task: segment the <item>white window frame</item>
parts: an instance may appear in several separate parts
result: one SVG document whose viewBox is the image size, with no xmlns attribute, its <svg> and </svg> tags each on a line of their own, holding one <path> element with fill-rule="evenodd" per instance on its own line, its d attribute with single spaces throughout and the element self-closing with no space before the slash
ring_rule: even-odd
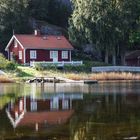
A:
<svg viewBox="0 0 140 140">
<path fill-rule="evenodd" d="M 30 50 L 30 59 L 36 59 L 37 57 L 37 51 L 35 50 Z"/>
<path fill-rule="evenodd" d="M 21 61 L 22 57 L 22 51 L 19 51 L 19 58 Z"/>
<path fill-rule="evenodd" d="M 13 61 L 14 60 L 13 56 L 13 52 L 10 52 L 10 61 Z"/>
<path fill-rule="evenodd" d="M 54 51 L 50 51 L 50 58 L 53 59 L 53 57 Z"/>
<path fill-rule="evenodd" d="M 62 51 L 62 59 L 68 59 L 68 51 Z"/>
<path fill-rule="evenodd" d="M 14 39 L 14 47 L 17 48 L 18 44 L 16 39 Z"/>
</svg>

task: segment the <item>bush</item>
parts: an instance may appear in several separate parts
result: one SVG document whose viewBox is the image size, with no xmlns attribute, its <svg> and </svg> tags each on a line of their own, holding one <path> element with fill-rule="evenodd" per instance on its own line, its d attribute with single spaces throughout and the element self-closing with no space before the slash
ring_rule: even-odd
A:
<svg viewBox="0 0 140 140">
<path fill-rule="evenodd" d="M 58 67 L 54 64 L 48 64 L 41 62 L 37 62 L 39 63 L 35 63 L 35 69 L 38 70 L 51 70 L 49 69 L 56 70 L 57 68 Z"/>
<path fill-rule="evenodd" d="M 75 66 L 73 65 L 66 65 L 64 66 L 64 70 L 70 72 L 90 72 L 91 68 L 84 64 L 82 65 Z"/>
<path fill-rule="evenodd" d="M 84 61 L 84 64 L 82 65 L 77 66 L 69 65 L 64 66 L 64 70 L 66 71 L 73 72 L 88 72 L 86 73 L 91 72 L 91 68 L 93 67 L 100 66 L 107 66 L 109 65 L 102 62 L 90 61 Z"/>
<path fill-rule="evenodd" d="M 9 61 L 5 58 L 3 54 L 0 54 L 0 69 L 4 69 L 3 70 L 5 69 L 12 70 L 16 69 L 16 64 L 13 62 Z"/>
<path fill-rule="evenodd" d="M 105 66 L 110 66 L 110 64 L 107 64 L 103 62 L 95 61 L 84 61 L 84 62 L 87 66 L 92 67 Z"/>
<path fill-rule="evenodd" d="M 14 62 L 8 61 L 6 65 L 6 69 L 9 70 L 15 70 L 16 68 L 16 66 Z"/>
</svg>

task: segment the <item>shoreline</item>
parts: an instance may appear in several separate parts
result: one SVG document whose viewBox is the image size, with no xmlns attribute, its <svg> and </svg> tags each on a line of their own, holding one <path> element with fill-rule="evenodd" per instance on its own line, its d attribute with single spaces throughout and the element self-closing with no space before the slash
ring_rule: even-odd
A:
<svg viewBox="0 0 140 140">
<path fill-rule="evenodd" d="M 75 79 L 71 79 L 63 77 L 60 78 L 60 76 L 56 76 L 56 80 L 58 80 L 63 81 L 60 79 L 65 79 L 65 81 L 63 82 L 55 82 L 58 83 L 84 83 L 84 81 L 87 81 L 87 83 L 91 81 L 91 83 L 109 83 L 114 82 L 114 83 L 118 82 L 122 83 L 131 82 L 140 82 L 140 79 L 131 79 L 125 78 L 127 79 L 123 79 L 119 78 L 121 79 L 115 79 L 117 78 L 111 79 L 113 78 L 109 79 L 108 78 L 106 79 L 103 78 L 99 79 L 93 80 L 89 78 L 90 79 L 85 78 L 87 79 L 78 79 L 80 80 Z M 36 77 L 17 77 L 11 78 L 9 79 L 6 75 L 6 77 L 1 79 L 1 75 L 0 78 L 0 83 L 28 83 L 30 82 L 26 82 L 31 79 L 36 79 Z M 45 82 L 48 83 L 55 83 L 52 81 L 50 82 Z"/>
<path fill-rule="evenodd" d="M 116 81 L 114 82 L 121 81 L 140 81 L 140 73 L 128 72 L 122 72 L 118 71 L 114 72 L 108 72 L 92 73 L 94 72 L 87 73 L 83 71 L 84 72 L 70 71 L 66 71 L 54 70 L 52 69 L 40 71 L 35 69 L 31 67 L 29 67 L 19 66 L 16 70 L 12 71 L 4 71 L 5 74 L 1 75 L 0 76 L 0 83 L 14 83 L 12 82 L 18 83 L 22 82 L 20 83 L 26 82 L 26 81 L 34 78 L 41 77 L 45 78 L 54 77 L 57 79 L 61 78 L 62 79 L 67 79 L 70 81 L 78 81 L 83 80 L 105 82 L 109 82 Z"/>
</svg>

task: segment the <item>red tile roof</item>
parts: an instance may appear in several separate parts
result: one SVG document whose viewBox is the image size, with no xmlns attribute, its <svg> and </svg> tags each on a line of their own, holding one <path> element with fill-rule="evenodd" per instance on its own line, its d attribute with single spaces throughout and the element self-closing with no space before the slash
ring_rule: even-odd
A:
<svg viewBox="0 0 140 140">
<path fill-rule="evenodd" d="M 72 50 L 73 48 L 72 46 L 67 39 L 63 36 L 43 36 L 27 35 L 15 35 L 15 36 L 18 40 L 23 46 L 24 48 L 37 49 L 65 49 Z"/>
</svg>

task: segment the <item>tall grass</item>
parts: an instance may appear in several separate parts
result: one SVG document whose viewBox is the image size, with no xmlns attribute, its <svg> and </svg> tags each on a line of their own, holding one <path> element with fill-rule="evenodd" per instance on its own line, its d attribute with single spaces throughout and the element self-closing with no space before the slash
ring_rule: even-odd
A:
<svg viewBox="0 0 140 140">
<path fill-rule="evenodd" d="M 140 74 L 128 73 L 124 72 L 120 73 L 113 72 L 107 73 L 103 72 L 105 73 L 93 73 L 89 74 L 81 73 L 76 74 L 72 73 L 66 74 L 65 76 L 70 79 L 77 80 L 87 80 L 85 79 L 92 80 L 140 80 Z"/>
<path fill-rule="evenodd" d="M 0 83 L 12 83 L 13 81 L 13 80 L 8 78 L 8 77 L 4 75 L 0 75 Z"/>
<path fill-rule="evenodd" d="M 15 72 L 13 72 L 13 71 L 8 74 L 12 79 L 15 78 L 16 78 L 16 80 L 21 78 L 21 80 L 24 79 L 32 77 L 63 77 L 74 80 L 140 80 L 140 73 L 136 73 L 120 72 L 111 72 L 105 73 L 107 72 L 99 73 L 94 73 L 78 72 L 73 72 L 57 70 L 45 70 L 41 71 L 34 69 L 30 67 L 25 67 L 19 66 Z M 10 80 L 5 76 L 3 77 L 4 76 L 0 77 L 0 81 L 6 82 Z"/>
</svg>

